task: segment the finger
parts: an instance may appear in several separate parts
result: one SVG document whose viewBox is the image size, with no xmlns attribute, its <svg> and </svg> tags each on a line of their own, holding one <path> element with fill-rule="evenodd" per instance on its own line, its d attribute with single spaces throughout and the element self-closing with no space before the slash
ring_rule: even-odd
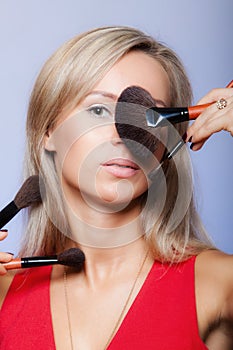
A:
<svg viewBox="0 0 233 350">
<path fill-rule="evenodd" d="M 0 252 L 0 261 L 1 263 L 6 262 L 8 262 L 12 260 L 14 256 L 12 253 L 4 252 Z"/>
<path fill-rule="evenodd" d="M 232 97 L 233 95 L 233 88 L 219 88 L 217 89 L 213 89 L 202 98 L 199 100 L 197 104 L 203 104 L 211 102 L 214 102 L 220 99 L 220 98 L 224 98 L 227 99 Z"/>
<path fill-rule="evenodd" d="M 224 130 L 224 124 L 225 122 L 216 118 L 216 119 L 211 120 L 203 126 L 197 129 L 192 133 L 191 142 L 195 144 L 202 142 L 204 143 L 210 136 L 219 131 Z"/>
<path fill-rule="evenodd" d="M 187 132 L 187 136 L 186 141 L 189 141 L 190 143 L 190 139 L 192 136 L 192 143 L 194 140 L 194 136 L 198 130 L 199 130 L 206 127 L 207 124 L 213 119 L 217 118 L 218 116 L 218 112 L 219 112 L 215 106 L 210 106 L 189 126 Z M 195 140 L 195 142 L 197 141 L 199 140 Z"/>
<path fill-rule="evenodd" d="M 0 263 L 0 276 L 2 276 L 6 274 L 7 272 L 7 271 Z"/>
<path fill-rule="evenodd" d="M 194 151 L 200 150 L 203 146 L 204 144 L 211 135 L 219 131 L 224 130 L 222 123 L 219 119 L 214 119 L 216 120 L 212 120 L 205 128 L 202 128 L 196 131 L 191 140 L 192 144 L 191 143 L 190 149 Z M 233 129 L 232 131 L 232 136 L 233 134 Z"/>
<path fill-rule="evenodd" d="M 204 131 L 209 126 L 207 125 L 211 124 L 214 120 L 218 122 L 215 124 L 215 121 L 212 125 L 213 129 L 210 128 L 210 134 L 222 130 L 229 131 L 233 136 L 233 97 L 232 100 L 228 99 L 227 103 L 227 107 L 221 110 L 219 110 L 215 104 L 207 108 L 204 111 L 189 127 L 187 131 L 187 136 L 186 141 L 188 141 L 192 135 L 193 137 L 199 129 L 203 128 Z M 214 130 L 215 126 L 216 125 L 216 130 Z M 220 127 L 220 124 L 222 124 L 222 127 Z M 194 141 L 199 141 L 197 140 L 191 140 Z"/>
<path fill-rule="evenodd" d="M 7 229 L 3 229 L 1 230 L 0 231 L 0 241 L 5 239 L 8 235 L 8 230 Z"/>
<path fill-rule="evenodd" d="M 199 127 L 201 128 L 196 129 L 192 136 L 192 142 L 195 143 L 201 142 L 209 138 L 211 135 L 224 129 L 224 124 L 225 126 L 226 121 L 222 120 L 225 118 L 221 118 L 221 120 L 217 118 L 214 119 L 210 120 L 204 124 L 206 125 Z"/>
<path fill-rule="evenodd" d="M 0 262 L 1 260 L 0 266 L 0 275 L 4 275 L 8 272 L 7 271 L 3 265 L 1 263 L 5 263 L 10 262 L 13 258 L 13 254 L 9 253 L 7 253 L 1 252 L 0 255 Z"/>
<path fill-rule="evenodd" d="M 190 149 L 193 151 L 197 151 L 201 149 L 206 141 L 207 140 L 205 140 L 201 142 L 193 143 L 191 144 Z"/>
<path fill-rule="evenodd" d="M 0 264 L 0 276 L 2 276 L 6 274 L 7 272 L 7 271 L 4 266 Z"/>
<path fill-rule="evenodd" d="M 220 113 L 215 113 L 212 117 L 211 119 L 207 119 L 205 123 L 200 123 L 195 126 L 190 130 L 189 131 L 192 136 L 192 142 L 196 143 L 202 141 L 206 140 L 208 138 L 213 134 L 222 130 L 224 130 L 230 132 L 233 137 L 233 111 L 231 114 L 226 111 L 222 111 L 221 116 Z"/>
</svg>

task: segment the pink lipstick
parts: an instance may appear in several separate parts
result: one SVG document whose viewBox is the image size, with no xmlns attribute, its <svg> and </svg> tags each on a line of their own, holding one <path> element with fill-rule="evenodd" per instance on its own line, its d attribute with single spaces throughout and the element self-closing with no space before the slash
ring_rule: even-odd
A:
<svg viewBox="0 0 233 350">
<path fill-rule="evenodd" d="M 121 178 L 128 178 L 134 176 L 139 170 L 140 169 L 137 164 L 132 161 L 128 159 L 120 158 L 114 158 L 116 159 L 112 159 L 102 164 L 102 166 L 105 170 L 106 171 L 116 177 Z"/>
</svg>

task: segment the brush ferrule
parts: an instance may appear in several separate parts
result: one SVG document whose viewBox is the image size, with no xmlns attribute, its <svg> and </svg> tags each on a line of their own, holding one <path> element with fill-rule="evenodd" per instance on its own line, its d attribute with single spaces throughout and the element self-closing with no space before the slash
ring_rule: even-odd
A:
<svg viewBox="0 0 233 350">
<path fill-rule="evenodd" d="M 179 150 L 185 143 L 182 138 L 173 148 L 167 155 L 167 159 L 171 159 Z"/>
<path fill-rule="evenodd" d="M 58 260 L 56 255 L 52 256 L 50 256 L 44 257 L 40 256 L 32 257 L 25 257 L 21 259 L 21 267 L 24 268 L 36 267 L 49 265 L 53 265 L 58 263 Z"/>
<path fill-rule="evenodd" d="M 189 113 L 188 108 L 184 107 L 165 108 L 161 108 L 153 107 L 146 110 L 146 115 L 147 125 L 151 127 L 159 127 L 166 126 L 168 125 L 167 121 L 173 124 L 182 122 L 190 120 L 189 119 Z"/>
</svg>

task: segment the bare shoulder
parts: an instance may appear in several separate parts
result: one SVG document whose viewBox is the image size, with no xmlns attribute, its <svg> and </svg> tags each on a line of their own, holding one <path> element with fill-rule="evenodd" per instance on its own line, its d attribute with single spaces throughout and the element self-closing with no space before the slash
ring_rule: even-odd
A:
<svg viewBox="0 0 233 350">
<path fill-rule="evenodd" d="M 216 283 L 221 282 L 221 288 L 226 287 L 232 285 L 233 287 L 233 256 L 225 253 L 218 250 L 209 250 L 203 252 L 197 256 L 196 261 L 196 277 L 202 277 L 207 278 L 210 282 L 212 277 Z"/>
<path fill-rule="evenodd" d="M 199 310 L 202 306 L 207 312 L 206 317 L 209 317 L 209 323 L 217 319 L 222 319 L 233 320 L 233 256 L 217 250 L 210 250 L 201 253 L 196 257 L 195 272 L 196 288 L 197 306 L 199 303 Z"/>
<path fill-rule="evenodd" d="M 0 308 L 1 308 L 8 291 L 15 274 L 15 273 L 11 271 L 5 275 L 0 277 Z"/>
</svg>

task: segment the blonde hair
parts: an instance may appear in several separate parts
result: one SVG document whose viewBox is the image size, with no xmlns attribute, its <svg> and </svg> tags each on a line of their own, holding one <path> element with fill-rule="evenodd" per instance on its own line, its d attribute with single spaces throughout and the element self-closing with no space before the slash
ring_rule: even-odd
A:
<svg viewBox="0 0 233 350">
<path fill-rule="evenodd" d="M 163 44 L 156 41 L 151 37 L 136 29 L 121 27 L 107 27 L 95 29 L 75 37 L 67 42 L 52 55 L 45 64 L 37 79 L 30 99 L 27 122 L 27 132 L 26 177 L 35 174 L 41 174 L 47 183 L 45 200 L 50 201 L 52 207 L 60 221 L 58 228 L 51 221 L 43 205 L 32 208 L 29 213 L 28 224 L 22 244 L 21 255 L 51 254 L 63 250 L 69 238 L 64 235 L 61 228 L 68 229 L 61 199 L 58 182 L 51 154 L 44 154 L 43 139 L 48 129 L 54 126 L 61 115 L 73 110 L 83 98 L 122 56 L 133 50 L 139 50 L 151 56 L 161 64 L 167 73 L 170 84 L 170 96 L 171 106 L 178 106 L 190 105 L 192 98 L 191 88 L 183 66 L 176 54 Z M 166 233 L 166 227 L 176 196 L 174 190 L 177 186 L 177 180 L 174 175 L 175 169 L 173 162 L 170 162 L 165 170 L 167 180 L 168 194 L 165 206 L 157 224 L 147 229 L 147 222 L 151 221 L 153 208 L 148 208 L 143 220 L 145 224 L 146 238 L 156 258 L 167 261 L 171 261 L 185 258 L 211 246 L 198 218 L 192 198 L 187 211 L 177 228 L 172 232 Z M 42 154 L 49 159 L 45 168 L 41 159 Z M 177 130 L 182 134 L 187 126 L 183 123 Z"/>
</svg>

